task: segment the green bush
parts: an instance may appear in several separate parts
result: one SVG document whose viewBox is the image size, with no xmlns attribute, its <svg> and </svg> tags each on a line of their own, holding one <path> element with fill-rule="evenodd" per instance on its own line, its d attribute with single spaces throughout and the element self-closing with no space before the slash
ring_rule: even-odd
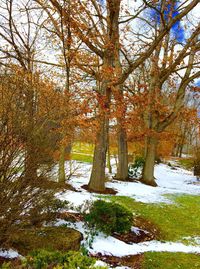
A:
<svg viewBox="0 0 200 269">
<path fill-rule="evenodd" d="M 92 205 L 90 209 L 90 213 L 89 214 L 85 214 L 85 220 L 88 224 L 89 226 L 94 227 L 98 230 L 102 231 L 108 235 L 113 233 L 114 232 L 120 233 L 124 233 L 130 230 L 131 229 L 132 221 L 132 213 L 127 209 L 123 206 L 113 202 L 108 202 L 101 200 L 96 200 Z"/>
<path fill-rule="evenodd" d="M 33 252 L 25 259 L 23 263 L 25 267 L 29 267 L 29 266 L 35 269 L 39 269 L 48 268 L 48 266 L 61 266 L 62 269 L 69 268 L 74 269 L 78 267 L 79 265 L 80 269 L 85 269 L 94 264 L 94 260 L 86 256 L 84 256 L 78 252 L 72 252 L 62 253 L 58 251 L 37 250 Z"/>
<path fill-rule="evenodd" d="M 84 255 L 80 252 L 68 251 L 70 252 L 63 253 L 56 251 L 52 252 L 44 250 L 38 250 L 33 252 L 24 260 L 23 265 L 28 268 L 41 269 L 49 268 L 60 269 L 87 269 L 89 268 L 92 269 L 97 267 L 94 267 L 95 261 L 96 260 L 92 258 Z"/>
<path fill-rule="evenodd" d="M 138 178 L 141 174 L 141 172 L 143 168 L 145 161 L 143 157 L 142 156 L 138 156 L 135 158 L 135 162 L 130 164 L 129 163 L 128 173 L 130 178 Z"/>
<path fill-rule="evenodd" d="M 16 268 L 21 269 L 23 268 L 34 269 L 78 269 L 76 268 L 83 269 L 105 269 L 108 267 L 94 266 L 95 262 L 95 259 L 84 255 L 80 252 L 71 251 L 63 253 L 58 251 L 36 250 L 28 255 L 27 257 L 22 260 L 22 264 L 17 266 L 15 264 L 13 268 L 12 262 L 8 263 L 4 263 L 3 267 L 1 268 L 8 269 L 12 269 Z"/>
</svg>

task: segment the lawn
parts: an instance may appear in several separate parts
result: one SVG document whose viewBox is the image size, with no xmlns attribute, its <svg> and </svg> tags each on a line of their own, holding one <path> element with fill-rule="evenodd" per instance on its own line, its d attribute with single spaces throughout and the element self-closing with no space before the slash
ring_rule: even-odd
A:
<svg viewBox="0 0 200 269">
<path fill-rule="evenodd" d="M 110 199 L 121 204 L 122 204 L 132 210 L 133 213 L 146 219 L 150 221 L 157 226 L 160 231 L 158 240 L 169 241 L 181 241 L 187 243 L 188 240 L 184 239 L 185 237 L 200 236 L 200 223 L 199 219 L 200 215 L 200 197 L 198 196 L 187 195 L 179 196 L 173 196 L 169 196 L 173 202 L 172 204 L 166 204 L 162 203 L 158 204 L 149 204 L 138 202 L 130 198 L 126 197 L 111 197 Z"/>
<path fill-rule="evenodd" d="M 161 241 L 174 241 L 172 242 L 180 241 L 186 244 L 196 244 L 192 239 L 184 239 L 185 237 L 200 236 L 200 223 L 199 219 L 200 213 L 200 197 L 198 196 L 187 195 L 179 196 L 173 196 L 169 196 L 173 202 L 173 204 L 149 204 L 138 202 L 130 198 L 126 197 L 111 197 L 110 199 L 123 205 L 127 207 L 134 213 L 138 216 L 142 217 L 152 222 L 160 231 L 157 239 Z M 165 252 L 145 252 L 142 264 L 141 269 L 178 269 L 176 268 L 185 269 L 191 269 L 200 268 L 200 254 L 171 253 Z"/>
<path fill-rule="evenodd" d="M 80 153 L 73 153 L 75 152 L 71 153 L 71 159 L 74 160 L 82 162 L 92 163 L 93 159 L 93 156 L 92 155 L 88 155 Z"/>
<path fill-rule="evenodd" d="M 76 141 L 78 142 L 74 142 L 73 144 L 72 151 L 77 153 L 90 154 L 92 155 L 94 150 L 94 144 L 82 142 Z"/>
<path fill-rule="evenodd" d="M 142 268 L 140 269 L 196 269 L 194 268 L 199 269 L 200 267 L 200 257 L 199 255 L 191 254 L 177 253 L 157 252 L 148 252 L 144 254 L 144 260 L 142 264 Z"/>
</svg>

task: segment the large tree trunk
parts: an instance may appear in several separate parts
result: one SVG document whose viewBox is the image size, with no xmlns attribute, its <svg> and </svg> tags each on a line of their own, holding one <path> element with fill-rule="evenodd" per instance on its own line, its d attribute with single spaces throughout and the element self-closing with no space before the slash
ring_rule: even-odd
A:
<svg viewBox="0 0 200 269">
<path fill-rule="evenodd" d="M 108 142 L 108 138 L 109 120 L 108 118 L 104 116 L 101 120 L 99 131 L 97 135 L 97 139 L 95 145 L 92 171 L 89 184 L 89 189 L 95 192 L 104 192 L 105 190 L 105 175 L 106 159 L 106 155 Z"/>
<path fill-rule="evenodd" d="M 143 169 L 142 182 L 148 185 L 154 186 L 158 186 L 157 185 L 154 178 L 154 169 L 156 153 L 157 146 L 158 140 L 156 139 L 157 138 L 152 137 L 148 138 L 148 144 L 146 157 L 144 167 Z"/>
<path fill-rule="evenodd" d="M 118 162 L 117 173 L 116 178 L 119 180 L 124 180 L 124 181 L 128 179 L 128 150 L 127 143 L 126 132 L 122 126 L 119 126 L 118 135 Z"/>
<path fill-rule="evenodd" d="M 118 66 L 117 66 L 119 59 L 119 16 L 120 6 L 121 0 L 109 0 L 111 1 L 106 1 L 107 15 L 106 19 L 107 23 L 107 42 L 106 47 L 103 53 L 102 63 L 103 62 L 100 87 L 99 92 L 105 101 L 99 104 L 100 106 L 99 113 L 100 111 L 99 124 L 99 128 L 98 132 L 95 146 L 93 162 L 93 166 L 90 180 L 89 185 L 89 189 L 97 192 L 101 192 L 105 190 L 105 175 L 106 159 L 106 155 L 108 143 L 109 119 L 109 114 L 111 95 L 112 86 L 114 78 L 118 76 L 118 71 L 117 73 Z"/>
</svg>

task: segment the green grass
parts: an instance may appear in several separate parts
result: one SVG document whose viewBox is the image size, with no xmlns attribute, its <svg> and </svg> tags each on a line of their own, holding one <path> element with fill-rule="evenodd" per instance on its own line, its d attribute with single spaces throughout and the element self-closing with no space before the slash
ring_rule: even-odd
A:
<svg viewBox="0 0 200 269">
<path fill-rule="evenodd" d="M 188 170 L 191 170 L 194 166 L 194 159 L 191 158 L 185 159 L 186 158 L 178 160 L 178 163 L 184 168 Z"/>
<path fill-rule="evenodd" d="M 181 241 L 186 244 L 192 244 L 192 240 L 182 239 L 185 237 L 200 236 L 200 223 L 199 219 L 200 213 L 200 197 L 198 196 L 187 195 L 179 196 L 168 195 L 168 198 L 170 198 L 175 202 L 172 204 L 147 204 L 139 202 L 127 197 L 114 197 L 110 198 L 110 199 L 123 205 L 127 207 L 134 213 L 138 216 L 140 216 L 152 222 L 160 231 L 157 239 L 162 241 Z M 141 269 L 191 269 L 200 268 L 200 255 L 179 253 L 157 252 L 148 252 L 144 254 L 144 259 L 142 263 Z"/>
<path fill-rule="evenodd" d="M 196 269 L 194 268 L 199 269 L 200 267 L 200 257 L 199 255 L 191 254 L 178 253 L 156 252 L 148 252 L 144 254 L 144 260 L 142 265 L 142 269 Z"/>
<path fill-rule="evenodd" d="M 78 161 L 92 163 L 93 159 L 93 157 L 94 145 L 89 143 L 77 142 L 76 141 L 73 145 L 72 149 L 71 158 L 72 160 L 76 160 Z"/>
<path fill-rule="evenodd" d="M 92 163 L 93 159 L 93 156 L 89 155 L 86 155 L 78 153 L 71 153 L 71 159 L 74 160 L 84 162 Z"/>
<path fill-rule="evenodd" d="M 77 153 L 93 154 L 94 148 L 94 144 L 87 143 L 81 142 L 74 142 L 73 144 L 72 151 L 76 152 Z"/>
<path fill-rule="evenodd" d="M 188 244 L 188 240 L 182 238 L 184 237 L 195 236 L 200 236 L 200 223 L 199 219 L 200 213 L 200 197 L 187 195 L 181 196 L 169 196 L 176 202 L 173 204 L 148 204 L 137 202 L 130 198 L 126 197 L 115 197 L 109 198 L 127 207 L 139 216 L 151 221 L 151 222 L 157 226 L 160 231 L 158 239 L 166 241 L 181 241 Z"/>
</svg>

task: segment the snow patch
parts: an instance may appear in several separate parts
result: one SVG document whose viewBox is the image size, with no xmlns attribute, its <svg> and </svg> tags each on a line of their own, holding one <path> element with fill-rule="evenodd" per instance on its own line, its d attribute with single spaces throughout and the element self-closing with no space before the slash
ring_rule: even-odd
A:
<svg viewBox="0 0 200 269">
<path fill-rule="evenodd" d="M 0 257 L 3 257 L 8 259 L 12 259 L 20 257 L 19 253 L 18 252 L 11 249 L 7 250 L 4 250 L 0 249 Z"/>
</svg>

